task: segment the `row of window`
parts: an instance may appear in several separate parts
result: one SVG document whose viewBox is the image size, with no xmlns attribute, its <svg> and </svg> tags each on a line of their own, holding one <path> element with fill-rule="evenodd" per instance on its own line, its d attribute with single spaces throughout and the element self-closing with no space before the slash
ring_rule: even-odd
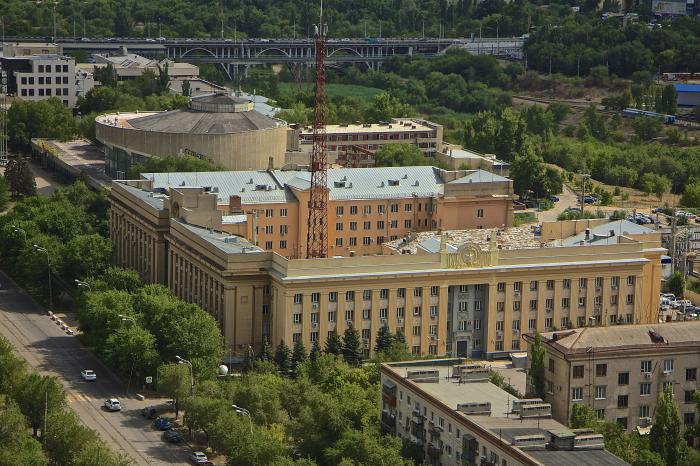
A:
<svg viewBox="0 0 700 466">
<path fill-rule="evenodd" d="M 619 285 L 619 277 L 615 276 L 610 277 L 610 284 L 612 288 L 617 288 Z M 593 280 L 597 289 L 602 288 L 604 277 L 597 277 Z M 513 290 L 516 292 L 522 292 L 523 283 L 519 281 L 513 283 Z M 533 279 L 530 283 L 530 291 L 537 291 L 539 286 L 539 281 Z M 579 278 L 578 282 L 579 284 L 579 288 L 586 288 L 588 283 L 588 278 Z M 571 279 L 564 279 L 562 282 L 563 289 L 571 289 Z M 555 280 L 546 280 L 546 288 L 549 290 L 553 290 L 555 286 Z M 497 291 L 504 292 L 506 287 L 506 282 L 500 282 L 497 286 Z M 635 276 L 629 275 L 627 278 L 627 285 L 632 286 L 635 282 Z"/>
<path fill-rule="evenodd" d="M 328 134 L 326 138 L 327 141 L 366 141 L 376 139 L 400 139 L 431 138 L 435 136 L 430 133 L 424 132 L 420 133 L 410 132 L 398 132 L 394 133 L 376 133 L 372 135 L 367 133 L 338 135 L 334 134 Z"/>
<path fill-rule="evenodd" d="M 545 309 L 549 311 L 554 310 L 554 300 L 550 298 L 545 300 Z M 538 300 L 533 299 L 529 301 L 529 310 L 534 311 L 538 310 Z M 513 302 L 513 312 L 521 311 L 522 307 L 522 303 L 519 299 Z M 562 298 L 561 302 L 561 306 L 564 310 L 570 308 L 570 298 Z M 497 312 L 504 312 L 505 302 L 499 300 L 496 304 L 496 308 Z M 626 294 L 626 304 L 630 305 L 634 304 L 634 294 Z M 578 297 L 578 307 L 586 307 L 586 297 Z M 610 298 L 610 305 L 618 305 L 618 295 L 612 295 Z M 598 306 L 602 305 L 602 296 L 594 296 L 594 305 Z"/>
<path fill-rule="evenodd" d="M 35 78 L 32 76 L 26 77 L 28 76 L 22 76 L 20 81 L 22 85 L 33 85 L 35 82 Z M 38 77 L 38 84 L 42 85 L 47 83 L 48 85 L 52 84 L 52 77 L 46 77 L 40 76 L 42 77 Z M 55 84 L 69 84 L 68 76 L 64 76 L 62 77 L 56 77 Z"/>
<path fill-rule="evenodd" d="M 585 365 L 574 365 L 572 368 L 572 379 L 584 378 Z M 600 363 L 595 365 L 595 373 L 596 377 L 607 377 L 607 364 L 603 363 Z M 652 373 L 652 360 L 642 360 L 640 363 L 640 372 L 643 374 Z M 673 372 L 675 363 L 674 359 L 665 359 L 662 366 L 664 374 Z M 693 381 L 697 380 L 697 368 L 686 368 L 686 381 Z M 620 372 L 618 375 L 618 385 L 629 385 L 629 372 Z M 554 373 L 554 360 L 550 358 L 550 371 Z"/>
<path fill-rule="evenodd" d="M 68 96 L 69 92 L 68 88 L 62 88 L 64 89 L 59 88 L 55 89 L 55 95 L 51 88 L 39 88 L 38 91 L 38 96 L 53 96 L 51 95 L 60 96 Z M 30 89 L 22 88 L 20 95 L 23 96 L 35 96 L 35 90 L 31 88 Z"/>
<path fill-rule="evenodd" d="M 345 321 L 354 321 L 355 317 L 355 310 L 345 310 Z M 362 320 L 371 320 L 372 309 L 364 309 L 362 312 Z M 329 322 L 335 322 L 337 319 L 337 311 L 328 311 L 327 315 Z M 293 314 L 293 321 L 296 325 L 302 322 L 303 314 L 298 312 Z M 380 319 L 388 319 L 388 308 L 379 308 L 379 315 Z M 429 311 L 431 319 L 438 316 L 438 306 L 430 306 Z M 397 318 L 402 319 L 405 317 L 405 307 L 397 307 L 396 312 Z M 319 319 L 319 312 L 314 312 L 310 314 L 311 323 L 318 323 Z M 422 309 L 419 305 L 413 308 L 413 316 L 420 317 L 422 314 Z"/>
<path fill-rule="evenodd" d="M 48 65 L 38 65 L 38 72 L 41 73 L 48 73 L 52 72 L 52 65 L 46 64 Z M 67 73 L 68 71 L 68 65 L 63 64 L 65 65 L 55 65 L 53 66 L 54 72 L 60 73 L 61 72 Z"/>
<path fill-rule="evenodd" d="M 345 291 L 345 301 L 355 301 L 355 291 L 351 290 Z M 372 298 L 372 290 L 364 290 L 362 293 L 362 299 L 369 302 Z M 337 302 L 338 298 L 338 292 L 328 292 L 328 302 Z M 413 290 L 413 297 L 423 297 L 423 287 L 415 287 Z M 294 304 L 300 304 L 303 302 L 303 293 L 296 293 L 294 296 Z M 438 296 L 440 288 L 439 286 L 430 286 L 430 296 Z M 380 289 L 379 291 L 380 299 L 388 299 L 389 289 Z M 320 302 L 320 293 L 316 292 L 311 293 L 311 302 L 316 303 Z M 406 294 L 406 288 L 399 288 L 396 290 L 398 298 L 405 298 Z"/>
</svg>

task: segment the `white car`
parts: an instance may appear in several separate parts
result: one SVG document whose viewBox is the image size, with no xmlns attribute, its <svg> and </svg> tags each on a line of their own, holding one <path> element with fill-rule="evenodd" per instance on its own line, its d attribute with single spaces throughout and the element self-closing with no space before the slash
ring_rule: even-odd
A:
<svg viewBox="0 0 700 466">
<path fill-rule="evenodd" d="M 208 458 L 207 457 L 203 452 L 199 451 L 195 451 L 190 454 L 189 459 L 195 464 L 200 464 L 208 462 Z"/>
<path fill-rule="evenodd" d="M 96 373 L 92 370 L 85 369 L 87 370 L 81 370 L 81 377 L 86 381 L 95 381 L 96 379 Z"/>
<path fill-rule="evenodd" d="M 121 409 L 121 405 L 119 400 L 115 399 L 109 399 L 105 401 L 104 405 L 108 411 L 120 411 Z"/>
</svg>

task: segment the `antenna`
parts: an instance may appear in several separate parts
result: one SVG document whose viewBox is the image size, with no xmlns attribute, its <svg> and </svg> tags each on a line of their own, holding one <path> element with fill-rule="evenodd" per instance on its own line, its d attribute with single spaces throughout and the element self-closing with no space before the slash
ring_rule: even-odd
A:
<svg viewBox="0 0 700 466">
<path fill-rule="evenodd" d="M 325 71 L 326 45 L 327 26 L 323 22 L 323 0 L 321 0 L 320 7 L 319 24 L 314 26 L 315 40 L 316 93 L 315 98 L 311 162 L 311 175 L 307 241 L 307 258 L 322 258 L 328 256 L 327 227 L 327 206 L 328 200 L 327 177 L 327 155 L 325 125 L 326 102 L 325 87 L 326 76 Z"/>
</svg>

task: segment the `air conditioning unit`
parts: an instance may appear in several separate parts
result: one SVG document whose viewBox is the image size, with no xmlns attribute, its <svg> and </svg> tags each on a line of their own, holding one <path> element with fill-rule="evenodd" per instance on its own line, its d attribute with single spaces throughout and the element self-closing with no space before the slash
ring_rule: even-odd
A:
<svg viewBox="0 0 700 466">
<path fill-rule="evenodd" d="M 312 304 L 312 309 L 316 309 L 315 310 L 319 309 L 319 303 L 315 302 L 313 303 Z"/>
<path fill-rule="evenodd" d="M 350 319 L 346 320 L 346 324 L 350 326 L 354 325 L 353 324 L 353 320 L 348 320 Z"/>
<path fill-rule="evenodd" d="M 639 427 L 648 427 L 652 425 L 652 418 L 648 417 L 641 417 L 639 420 Z"/>
<path fill-rule="evenodd" d="M 520 330 L 518 329 L 514 329 L 512 330 L 513 334 L 519 334 L 520 332 Z"/>
<path fill-rule="evenodd" d="M 673 374 L 673 371 L 665 371 L 663 372 L 664 376 L 668 378 L 669 377 Z"/>
<path fill-rule="evenodd" d="M 404 319 L 402 318 L 398 318 L 397 321 L 398 324 L 402 324 L 404 323 Z"/>
<path fill-rule="evenodd" d="M 643 375 L 644 378 L 647 379 L 647 380 L 652 378 L 652 373 L 650 372 L 644 372 Z"/>
<path fill-rule="evenodd" d="M 430 335 L 430 340 L 434 341 L 437 340 L 437 336 L 435 335 Z"/>
<path fill-rule="evenodd" d="M 514 294 L 515 297 L 518 298 L 521 296 L 521 292 L 519 291 L 515 291 Z"/>
<path fill-rule="evenodd" d="M 388 322 L 386 318 L 383 318 L 382 317 L 381 322 L 383 325 L 388 323 Z"/>
<path fill-rule="evenodd" d="M 312 328 L 318 328 L 318 322 L 312 322 Z"/>
</svg>

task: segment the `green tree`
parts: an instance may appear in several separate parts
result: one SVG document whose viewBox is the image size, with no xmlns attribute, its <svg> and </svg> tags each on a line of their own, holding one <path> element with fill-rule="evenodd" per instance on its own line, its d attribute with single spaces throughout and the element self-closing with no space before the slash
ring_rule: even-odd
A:
<svg viewBox="0 0 700 466">
<path fill-rule="evenodd" d="M 76 415 L 70 410 L 62 410 L 51 413 L 47 421 L 48 431 L 42 440 L 46 451 L 51 461 L 51 464 L 61 465 L 66 464 L 73 464 L 73 459 L 76 452 L 80 451 L 85 444 L 94 439 L 94 432 L 82 425 Z"/>
<path fill-rule="evenodd" d="M 651 429 L 650 436 L 650 447 L 651 451 L 656 452 L 665 460 L 668 466 L 674 466 L 682 464 L 684 453 L 684 441 L 682 435 L 682 426 L 678 407 L 674 400 L 673 395 L 672 388 L 667 388 L 659 397 L 657 404 L 655 421 Z"/>
<path fill-rule="evenodd" d="M 380 328 L 377 333 L 374 349 L 376 353 L 383 352 L 387 351 L 390 347 L 393 339 L 390 331 L 387 324 L 383 324 Z"/>
<path fill-rule="evenodd" d="M 524 149 L 522 153 L 517 155 L 510 165 L 510 176 L 513 180 L 515 192 L 523 196 L 530 190 L 534 191 L 539 188 L 546 175 L 544 162 L 541 157 L 536 154 L 532 145 L 527 145 Z M 537 196 L 545 193 L 535 192 Z"/>
<path fill-rule="evenodd" d="M 139 275 L 135 270 L 117 267 L 108 267 L 99 278 L 110 288 L 131 293 L 132 293 L 143 287 L 143 283 Z"/>
<path fill-rule="evenodd" d="M 664 193 L 668 191 L 671 185 L 670 180 L 665 176 L 647 172 L 642 176 L 641 183 L 641 187 L 644 192 L 648 194 L 653 193 L 660 199 L 662 198 Z"/>
<path fill-rule="evenodd" d="M 146 371 L 154 369 L 157 365 L 159 358 L 156 348 L 155 337 L 147 330 L 135 324 L 124 322 L 121 326 L 110 334 L 105 343 L 104 353 L 106 361 L 119 372 L 132 378 L 134 370 L 137 374 L 136 381 L 141 379 L 138 375 L 145 375 Z"/>
<path fill-rule="evenodd" d="M 336 330 L 332 330 L 330 334 L 326 340 L 324 350 L 326 354 L 341 355 L 343 352 L 343 345 L 341 339 Z"/>
<path fill-rule="evenodd" d="M 213 376 L 224 357 L 224 343 L 220 328 L 214 317 L 197 306 L 183 303 L 172 296 L 178 303 L 179 312 L 162 322 L 161 333 L 167 345 L 160 347 L 160 353 L 164 360 L 179 355 L 191 361 L 195 376 L 200 377 Z"/>
<path fill-rule="evenodd" d="M 674 271 L 668 280 L 666 285 L 668 290 L 678 297 L 683 297 L 685 289 L 685 278 L 682 273 L 678 271 Z"/>
<path fill-rule="evenodd" d="M 4 395 L 0 394 L 0 446 L 0 464 L 5 465 L 19 464 L 29 466 L 44 466 L 48 464 L 48 460 L 42 451 L 41 445 L 37 440 L 32 438 L 27 431 L 28 427 L 26 418 L 15 403 Z"/>
<path fill-rule="evenodd" d="M 157 83 L 158 83 L 158 94 L 164 94 L 168 92 L 170 87 L 169 67 L 167 62 L 162 68 L 159 63 L 158 67 L 158 71 L 159 70 Z"/>
<path fill-rule="evenodd" d="M 190 97 L 191 95 L 191 88 L 190 81 L 188 80 L 184 80 L 182 84 L 182 88 L 181 92 L 183 96 Z"/>
<path fill-rule="evenodd" d="M 97 276 L 107 269 L 111 261 L 112 249 L 112 244 L 110 240 L 98 234 L 91 234 L 87 235 L 79 235 L 72 238 L 65 246 L 62 252 L 63 257 L 62 268 L 63 275 L 66 280 L 72 283 L 74 279 L 83 279 L 84 277 Z"/>
<path fill-rule="evenodd" d="M 661 97 L 661 108 L 656 110 L 662 113 L 670 114 L 671 115 L 675 115 L 677 111 L 677 93 L 673 84 L 670 84 L 663 86 Z"/>
<path fill-rule="evenodd" d="M 530 373 L 530 384 L 535 395 L 544 399 L 545 393 L 545 373 L 544 360 L 545 352 L 539 332 L 536 331 L 533 344 L 529 347 Z"/>
<path fill-rule="evenodd" d="M 32 101 L 19 100 L 13 103 L 8 112 L 9 142 L 10 148 L 18 152 L 29 152 L 31 138 L 70 139 L 75 135 L 75 120 L 70 109 L 64 105 L 58 98 L 52 97 L 46 100 Z"/>
<path fill-rule="evenodd" d="M 8 205 L 10 201 L 10 185 L 8 181 L 4 176 L 0 175 L 0 212 L 4 211 Z"/>
<path fill-rule="evenodd" d="M 45 418 L 45 413 L 51 414 L 61 410 L 66 406 L 66 395 L 63 386 L 53 377 L 40 375 L 33 373 L 28 375 L 19 383 L 17 392 L 14 395 L 23 413 L 27 418 L 36 438 L 38 430 L 42 429 L 42 436 L 46 434 L 43 430 Z"/>
<path fill-rule="evenodd" d="M 296 371 L 299 365 L 307 360 L 308 358 L 307 352 L 301 339 L 300 339 L 294 344 L 293 348 L 291 362 L 292 370 Z"/>
<path fill-rule="evenodd" d="M 132 179 L 138 178 L 141 173 L 189 172 L 202 172 L 217 171 L 222 170 L 206 159 L 202 159 L 192 156 L 168 156 L 166 157 L 150 157 L 146 162 L 132 166 L 127 175 Z"/>
<path fill-rule="evenodd" d="M 9 341 L 0 336 L 0 394 L 8 394 L 15 393 L 19 384 L 23 379 L 26 370 L 24 360 L 20 359 L 14 354 L 13 349 Z"/>
<path fill-rule="evenodd" d="M 36 183 L 34 179 L 34 176 L 26 159 L 22 158 L 10 159 L 6 167 L 5 174 L 5 179 L 9 184 L 10 191 L 16 196 L 32 196 L 36 194 Z"/>
<path fill-rule="evenodd" d="M 356 367 L 360 365 L 363 359 L 362 341 L 361 341 L 359 332 L 353 326 L 349 326 L 344 332 L 342 350 L 344 360 L 351 366 Z"/>
<path fill-rule="evenodd" d="M 95 67 L 93 74 L 95 81 L 99 82 L 103 86 L 107 87 L 116 88 L 117 86 L 117 75 L 111 62 L 106 65 L 107 66 Z"/>
<path fill-rule="evenodd" d="M 361 430 L 346 430 L 337 441 L 324 451 L 324 457 L 329 464 L 341 464 L 345 461 L 353 465 L 364 465 L 391 466 L 396 465 L 411 466 L 415 463 L 409 459 L 402 457 L 401 452 L 402 445 L 400 437 L 394 436 L 383 436 L 375 429 L 368 429 Z"/>
<path fill-rule="evenodd" d="M 282 374 L 287 375 L 291 369 L 292 362 L 291 359 L 291 352 L 289 348 L 282 339 L 276 349 L 274 357 L 274 361 L 278 368 L 278 369 Z"/>
<path fill-rule="evenodd" d="M 157 383 L 158 391 L 165 395 L 173 398 L 175 402 L 175 416 L 177 420 L 179 413 L 179 402 L 190 394 L 192 381 L 190 371 L 186 364 L 168 363 L 158 367 L 158 372 Z"/>
<path fill-rule="evenodd" d="M 434 161 L 426 157 L 423 153 L 416 145 L 405 143 L 391 143 L 389 144 L 384 144 L 374 155 L 376 166 L 385 167 L 419 166 L 426 165 L 432 165 Z"/>
<path fill-rule="evenodd" d="M 219 417 L 221 412 L 231 409 L 230 404 L 224 400 L 205 395 L 196 395 L 187 399 L 185 406 L 185 413 L 183 419 L 183 424 L 188 427 L 190 433 L 194 430 L 201 430 L 205 435 L 208 446 L 209 441 L 209 433 Z"/>
<path fill-rule="evenodd" d="M 647 141 L 655 138 L 659 136 L 663 128 L 663 123 L 660 118 L 639 116 L 633 120 L 632 125 L 636 134 L 641 141 Z"/>
<path fill-rule="evenodd" d="M 274 357 L 273 356 L 271 347 L 267 338 L 263 338 L 263 344 L 260 352 L 258 355 L 258 359 L 264 361 L 273 361 Z"/>
<path fill-rule="evenodd" d="M 590 407 L 582 403 L 573 403 L 569 426 L 573 429 L 586 428 L 594 428 L 597 424 L 597 417 L 595 411 Z"/>
<path fill-rule="evenodd" d="M 398 98 L 392 96 L 388 93 L 384 92 L 375 96 L 365 115 L 365 121 L 372 122 L 388 121 L 396 117 L 408 117 L 413 116 L 414 112 L 410 106 L 402 103 Z"/>
<path fill-rule="evenodd" d="M 680 202 L 681 205 L 685 207 L 691 207 L 696 208 L 700 207 L 700 182 L 692 182 L 687 184 L 683 192 Z"/>
<path fill-rule="evenodd" d="M 320 345 L 317 340 L 315 340 L 312 345 L 312 347 L 309 356 L 310 361 L 315 362 L 320 357 L 321 353 Z"/>
</svg>

